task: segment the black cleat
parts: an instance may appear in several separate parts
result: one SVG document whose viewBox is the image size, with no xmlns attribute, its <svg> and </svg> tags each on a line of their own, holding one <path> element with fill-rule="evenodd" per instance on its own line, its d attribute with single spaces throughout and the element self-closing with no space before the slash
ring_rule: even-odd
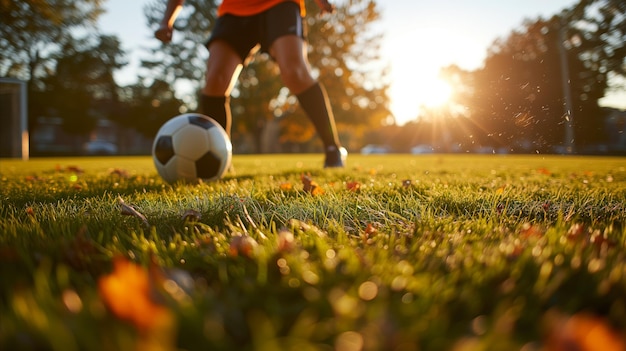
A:
<svg viewBox="0 0 626 351">
<path fill-rule="evenodd" d="M 339 147 L 331 146 L 326 149 L 325 155 L 324 168 L 339 168 L 344 167 L 348 154 L 347 150 L 343 147 Z"/>
</svg>

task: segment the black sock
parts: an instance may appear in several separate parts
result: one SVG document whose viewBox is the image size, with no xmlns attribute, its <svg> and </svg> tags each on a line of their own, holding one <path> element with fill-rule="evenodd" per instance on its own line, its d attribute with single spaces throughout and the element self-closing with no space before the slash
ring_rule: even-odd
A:
<svg viewBox="0 0 626 351">
<path fill-rule="evenodd" d="M 297 95 L 300 104 L 314 125 L 317 132 L 326 148 L 334 146 L 338 148 L 339 142 L 335 125 L 334 117 L 325 91 L 319 82 Z"/>
<path fill-rule="evenodd" d="M 231 123 L 230 98 L 223 96 L 210 96 L 202 94 L 200 104 L 201 110 L 200 112 L 205 115 L 212 118 L 220 124 L 224 129 L 229 136 L 231 131 Z"/>
</svg>

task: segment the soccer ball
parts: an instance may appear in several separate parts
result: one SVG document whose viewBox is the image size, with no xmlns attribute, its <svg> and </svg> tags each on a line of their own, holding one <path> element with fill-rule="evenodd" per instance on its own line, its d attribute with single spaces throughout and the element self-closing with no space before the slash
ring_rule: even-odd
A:
<svg viewBox="0 0 626 351">
<path fill-rule="evenodd" d="M 188 182 L 195 182 L 201 179 L 205 181 L 211 181 L 221 179 L 230 166 L 232 155 L 232 144 L 224 129 L 214 120 L 204 115 L 193 113 L 187 113 L 175 117 L 166 122 L 159 130 L 154 140 L 152 148 L 153 161 L 160 176 L 168 183 L 173 183 L 180 180 Z"/>
</svg>

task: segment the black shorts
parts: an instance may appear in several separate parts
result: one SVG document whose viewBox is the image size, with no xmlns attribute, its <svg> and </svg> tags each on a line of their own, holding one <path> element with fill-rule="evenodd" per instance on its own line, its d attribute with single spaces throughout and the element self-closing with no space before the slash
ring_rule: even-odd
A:
<svg viewBox="0 0 626 351">
<path fill-rule="evenodd" d="M 268 52 L 271 45 L 278 38 L 285 35 L 296 35 L 304 39 L 306 34 L 303 26 L 304 24 L 300 12 L 300 8 L 298 4 L 292 1 L 285 1 L 261 13 L 250 16 L 237 16 L 229 14 L 224 15 L 218 18 L 210 37 L 206 44 L 207 48 L 215 40 L 223 40 L 233 47 L 240 57 L 243 63 L 251 53 L 259 44 L 261 51 Z"/>
</svg>

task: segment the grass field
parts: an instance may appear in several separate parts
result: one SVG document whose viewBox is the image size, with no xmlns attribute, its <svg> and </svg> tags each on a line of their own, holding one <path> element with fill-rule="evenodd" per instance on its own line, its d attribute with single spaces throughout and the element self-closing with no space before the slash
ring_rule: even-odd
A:
<svg viewBox="0 0 626 351">
<path fill-rule="evenodd" d="M 215 183 L 167 185 L 158 177 L 149 157 L 62 158 L 19 161 L 0 159 L 0 350 L 299 350 L 625 350 L 626 330 L 626 159 L 545 156 L 397 155 L 373 156 L 351 155 L 345 170 L 323 170 L 321 155 L 237 156 L 233 159 L 236 172 Z"/>
</svg>

